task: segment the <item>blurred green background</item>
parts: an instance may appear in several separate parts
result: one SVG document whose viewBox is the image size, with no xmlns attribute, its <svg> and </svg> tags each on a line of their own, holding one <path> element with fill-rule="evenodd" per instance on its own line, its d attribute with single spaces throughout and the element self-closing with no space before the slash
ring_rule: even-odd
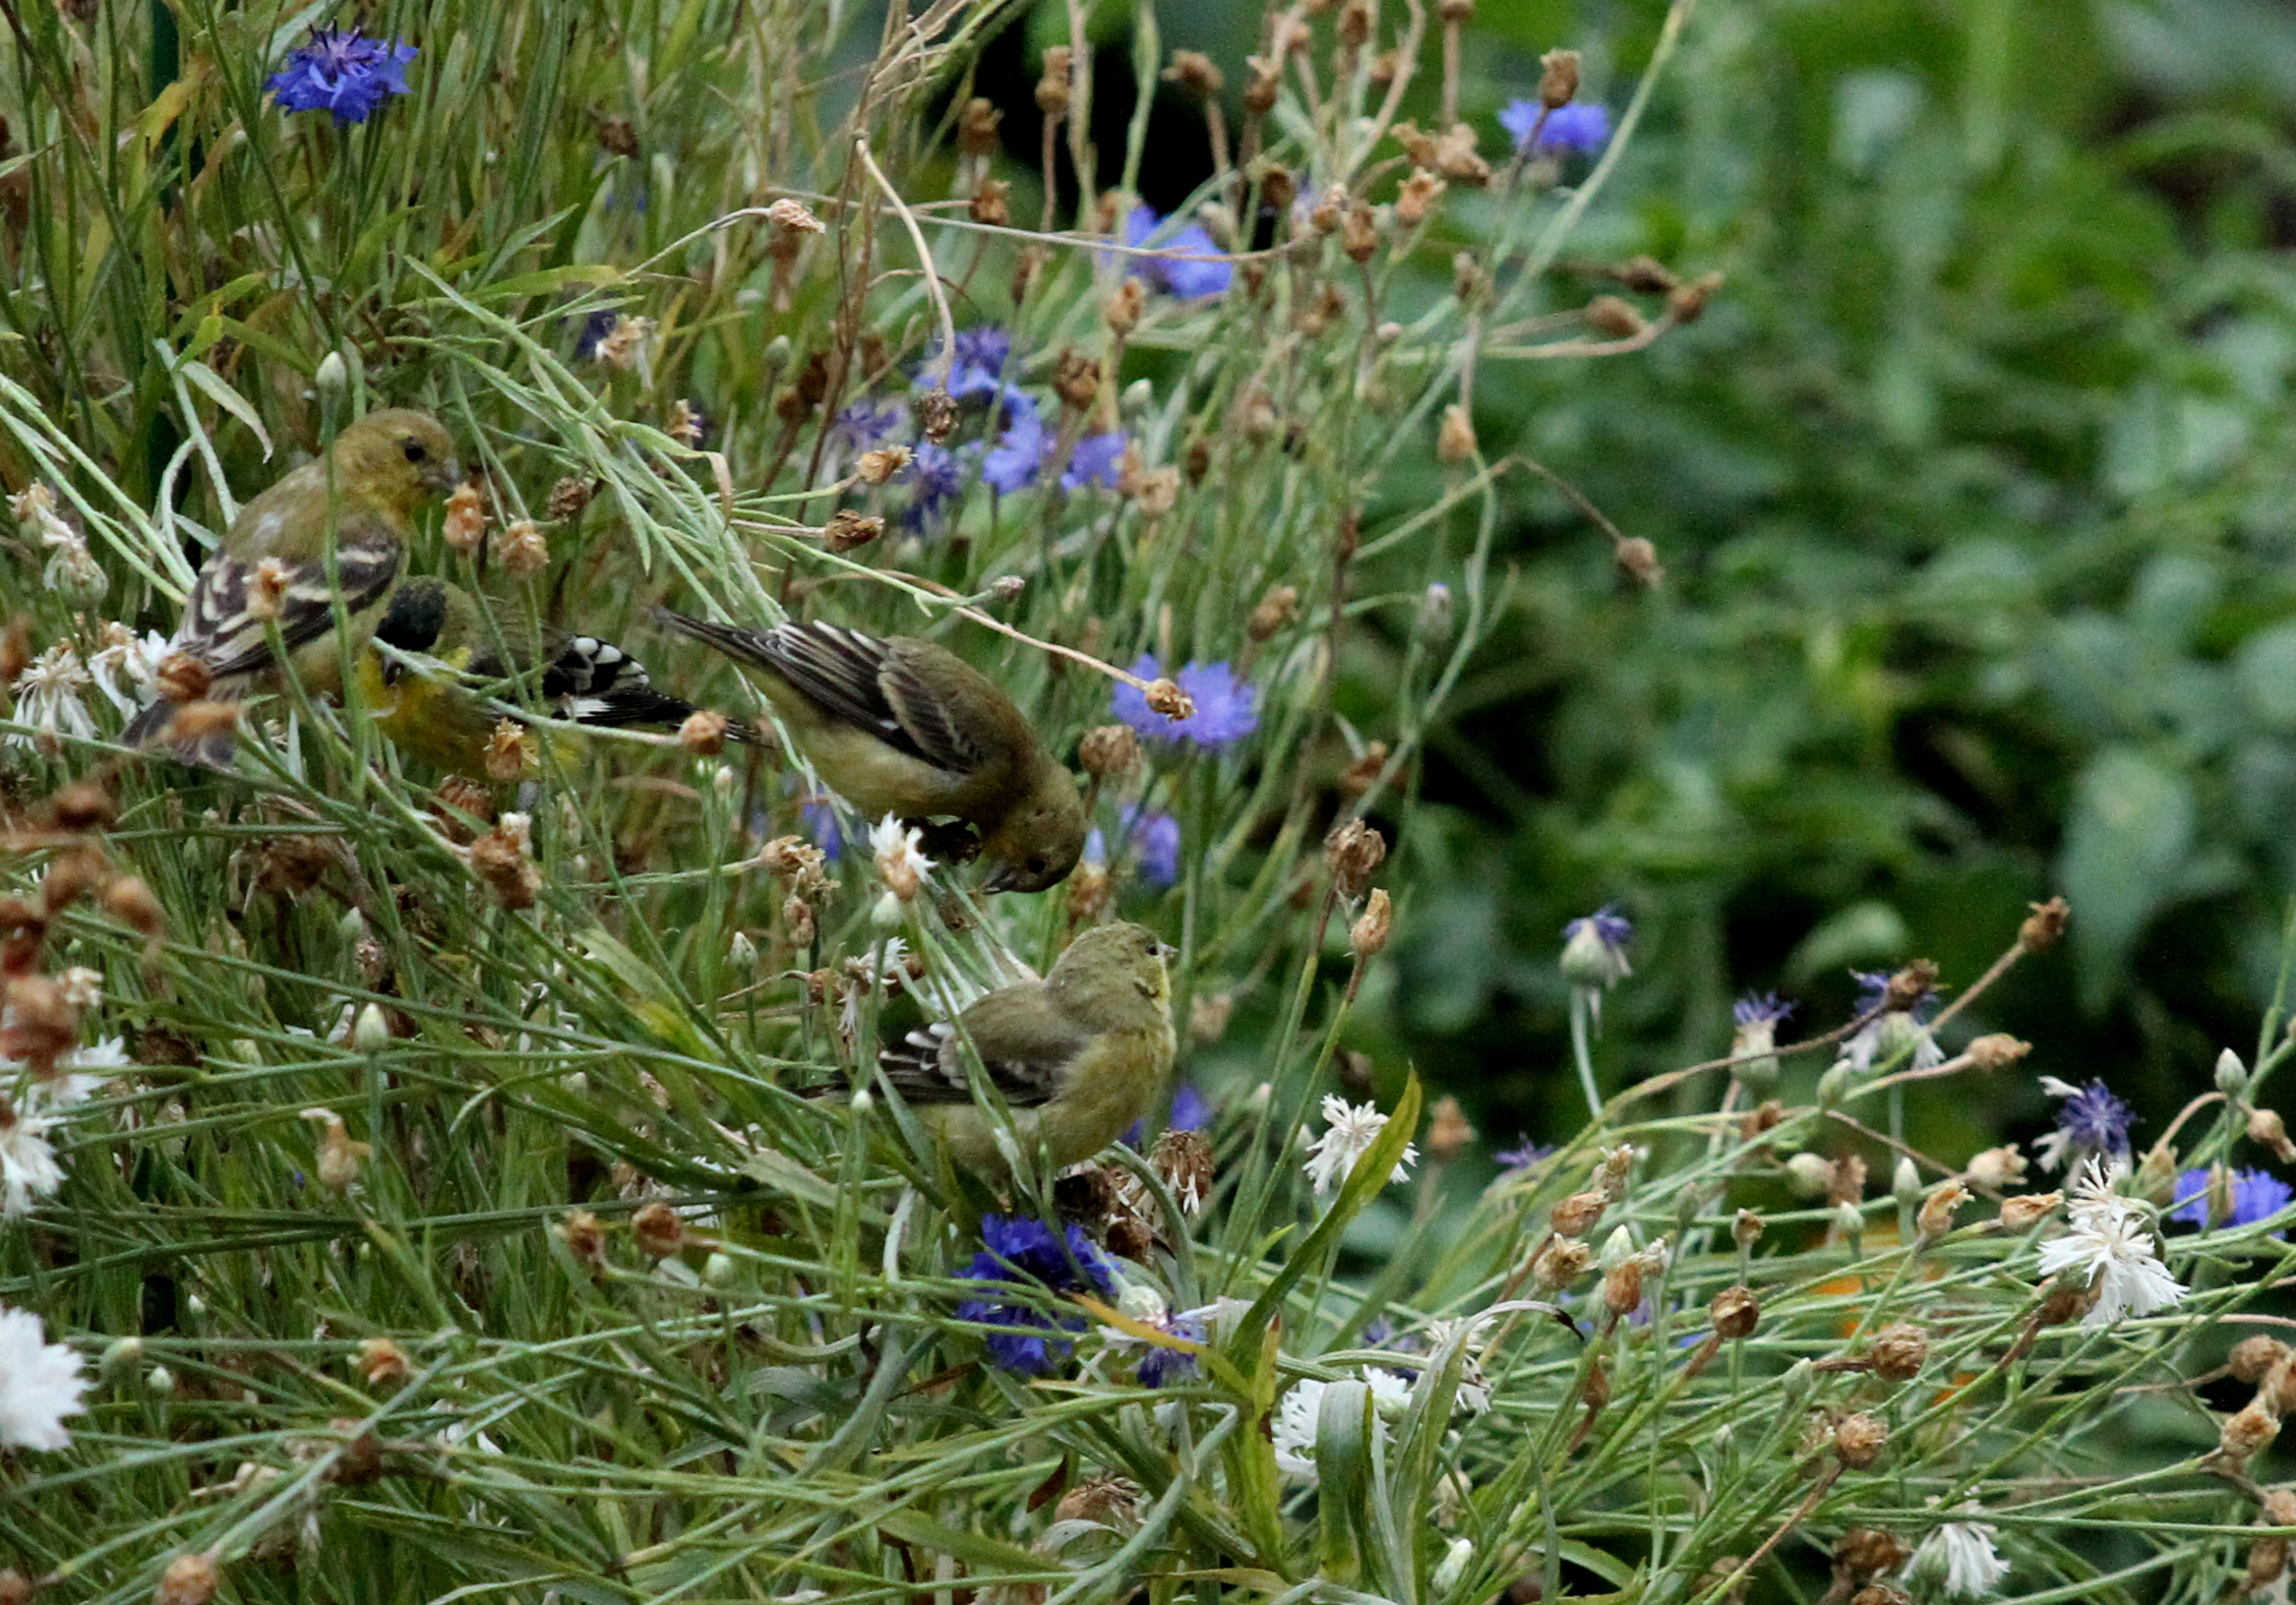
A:
<svg viewBox="0 0 2296 1605">
<path fill-rule="evenodd" d="M 1586 263 L 1652 254 L 1682 274 L 1728 274 L 1706 318 L 1626 358 L 1480 365 L 1474 419 L 1486 456 L 1528 453 L 1580 487 L 1628 534 L 1653 540 L 1668 572 L 1655 596 L 1617 582 L 1607 541 L 1529 474 L 1510 479 L 1502 552 L 1514 588 L 1501 634 L 1456 697 L 1423 771 L 1397 979 L 1379 992 L 1360 1040 L 1387 1079 L 1415 1061 L 1495 1139 L 1560 1135 L 1584 1113 L 1568 1075 L 1564 989 L 1553 965 L 1563 921 L 1612 900 L 1636 921 L 1635 977 L 1610 1000 L 1601 1057 L 1610 1085 L 1724 1050 L 1732 996 L 1774 986 L 1798 1002 L 1800 1032 L 1846 1019 L 1860 969 L 1928 956 L 1966 984 L 2012 937 L 2027 901 L 2065 893 L 2076 934 L 1964 1018 L 2034 1040 L 2029 1070 L 2112 1082 L 2159 1132 L 2228 1043 L 2247 1051 L 2275 971 L 2296 848 L 2296 486 L 2289 378 L 2296 355 L 2296 9 L 2263 0 L 1704 0 L 1623 163 L 1565 255 Z M 1657 39 L 1662 6 L 1484 3 L 1469 32 L 1463 113 L 1497 151 L 1496 108 L 1535 85 L 1540 51 L 1566 44 L 1587 53 L 1586 97 L 1621 110 Z M 2022 1072 L 1971 1098 L 1916 1106 L 1908 1135 L 1946 1155 L 2045 1127 L 2048 1102 Z M 1029 87 L 1050 15 L 1006 36 L 980 70 L 1015 154 L 1035 149 Z M 1342 710 L 1376 733 L 1410 615 L 1391 608 L 1354 638 Z M 1201 124 L 1166 90 L 1141 190 L 1176 207 L 1206 172 Z M 1232 98 L 1257 18 L 1211 2 L 1160 6 L 1163 38 L 1228 62 Z M 1101 56 L 1105 115 L 1120 119 L 1130 42 L 1113 29 Z M 1454 189 L 1444 225 L 1471 239 L 1488 208 Z M 1560 272 L 1548 302 L 1568 309 L 1611 285 Z M 1390 474 L 1390 521 L 1441 491 Z"/>
</svg>

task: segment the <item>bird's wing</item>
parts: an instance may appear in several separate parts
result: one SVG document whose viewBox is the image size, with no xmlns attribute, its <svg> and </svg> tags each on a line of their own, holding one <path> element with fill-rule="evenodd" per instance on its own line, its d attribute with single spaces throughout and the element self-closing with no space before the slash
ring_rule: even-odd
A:
<svg viewBox="0 0 2296 1605">
<path fill-rule="evenodd" d="M 922 743 L 887 691 L 888 642 L 861 632 L 829 624 L 790 623 L 768 631 L 759 641 L 764 660 L 799 693 L 832 718 L 867 731 L 895 749 L 941 768 L 961 768 Z"/>
<path fill-rule="evenodd" d="M 878 679 L 880 691 L 904 732 L 929 760 L 952 772 L 971 773 L 1010 754 L 998 741 L 1018 717 L 1003 693 L 983 676 L 945 649 L 925 641 L 903 640 L 887 645 Z"/>
<path fill-rule="evenodd" d="M 1054 1008 L 1041 983 L 1026 983 L 986 996 L 960 1017 L 993 1086 L 1012 1107 L 1038 1107 L 1050 1101 L 1057 1093 L 1070 1067 L 1092 1040 L 1089 1034 Z M 958 1102 L 971 1100 L 962 1043 L 953 1026 L 942 1021 L 909 1036 L 901 1047 L 887 1048 L 879 1057 L 888 1080 L 911 1103 Z"/>
<path fill-rule="evenodd" d="M 203 573 L 190 599 L 178 639 L 185 650 L 198 652 L 215 677 L 253 674 L 272 664 L 272 648 L 264 619 L 250 609 L 260 563 L 219 555 Z M 324 560 L 282 565 L 274 621 L 283 646 L 290 651 L 321 637 L 332 628 L 335 591 Z M 397 574 L 403 551 L 395 537 L 354 539 L 346 527 L 336 550 L 335 570 L 345 611 L 355 614 L 381 600 Z"/>
</svg>

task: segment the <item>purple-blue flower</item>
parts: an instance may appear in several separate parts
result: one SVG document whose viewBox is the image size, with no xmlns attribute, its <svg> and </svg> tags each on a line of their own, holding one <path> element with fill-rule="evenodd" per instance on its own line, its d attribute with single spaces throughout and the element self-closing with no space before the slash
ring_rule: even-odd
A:
<svg viewBox="0 0 2296 1605">
<path fill-rule="evenodd" d="M 1564 978 L 1577 987 L 1607 988 L 1632 973 L 1625 949 L 1632 936 L 1631 922 L 1608 904 L 1592 915 L 1571 921 L 1563 927 L 1564 945 L 1560 963 Z"/>
<path fill-rule="evenodd" d="M 1607 110 L 1601 105 L 1574 102 L 1554 109 L 1541 121 L 1541 104 L 1534 99 L 1514 99 L 1498 113 L 1498 121 L 1511 140 L 1517 153 L 1561 154 L 1567 152 L 1593 152 L 1601 149 L 1610 136 Z"/>
<path fill-rule="evenodd" d="M 1517 1170 L 1528 1168 L 1555 1152 L 1553 1145 L 1536 1144 L 1526 1137 L 1519 1137 L 1517 1147 L 1495 1153 L 1494 1159 L 1506 1170 Z"/>
<path fill-rule="evenodd" d="M 1035 483 L 1041 469 L 1047 446 L 1047 434 L 1034 401 L 1016 391 L 1007 396 L 1009 421 L 995 445 L 983 457 L 981 479 L 1000 494 L 1013 494 Z"/>
<path fill-rule="evenodd" d="M 975 1282 L 1030 1285 L 1049 1293 L 1091 1292 L 1105 1297 L 1113 1291 L 1115 1267 L 1073 1222 L 1058 1231 L 1040 1219 L 987 1216 L 981 1224 L 985 1246 L 962 1275 Z M 1069 1334 L 1083 1330 L 1081 1319 L 1054 1318 L 1030 1306 L 972 1299 L 960 1303 L 955 1313 L 958 1320 L 1005 1329 L 987 1335 L 985 1341 L 993 1360 L 1003 1369 L 1042 1375 L 1071 1351 Z"/>
<path fill-rule="evenodd" d="M 1735 1002 L 1732 1009 L 1734 1023 L 1740 1028 L 1766 1026 L 1774 1028 L 1794 1014 L 1795 1005 L 1781 1000 L 1775 992 L 1750 993 Z"/>
<path fill-rule="evenodd" d="M 2245 1226 L 2266 1219 L 2296 1202 L 2296 1188 L 2266 1171 L 2240 1168 L 2229 1173 L 2230 1215 L 2218 1225 Z M 2217 1202 L 2211 1195 L 2209 1169 L 2194 1168 L 2181 1173 L 2176 1189 L 2177 1203 L 2167 1213 L 2168 1219 L 2206 1228 Z M 2272 1235 L 2286 1237 L 2285 1228 Z"/>
<path fill-rule="evenodd" d="M 1113 713 L 1142 735 L 1172 741 L 1188 741 L 1205 747 L 1219 747 L 1248 735 L 1257 728 L 1253 686 L 1223 661 L 1205 665 L 1191 662 L 1172 677 L 1194 703 L 1194 715 L 1181 721 L 1149 709 L 1142 689 L 1120 683 L 1114 691 Z M 1131 675 L 1150 682 L 1163 675 L 1154 655 L 1144 653 L 1130 668 Z"/>
<path fill-rule="evenodd" d="M 1860 972 L 1854 970 L 1850 973 L 1859 985 L 1860 991 L 1856 1007 L 1856 1014 L 1864 1015 L 1884 1007 L 1893 976 L 1890 971 Z M 1934 991 L 1922 996 L 1908 1012 L 1916 1025 L 1925 1025 L 1938 1008 L 1940 1000 Z"/>
<path fill-rule="evenodd" d="M 1136 1375 L 1140 1385 L 1149 1388 L 1160 1388 L 1194 1377 L 1198 1368 L 1195 1354 L 1163 1347 L 1152 1347 L 1138 1366 Z M 1170 1336 L 1183 1340 L 1200 1343 L 1205 1340 L 1207 1333 L 1205 1321 L 1190 1314 L 1177 1314 L 1155 1325 Z"/>
<path fill-rule="evenodd" d="M 1005 388 L 1002 376 L 1011 356 L 1011 335 L 994 327 L 981 327 L 956 333 L 953 358 L 946 389 L 951 397 L 959 400 L 995 398 Z M 923 371 L 930 374 L 934 365 L 930 359 Z"/>
<path fill-rule="evenodd" d="M 1059 481 L 1062 490 L 1073 492 L 1095 483 L 1112 490 L 1118 489 L 1121 460 L 1127 439 L 1122 431 L 1115 431 L 1085 437 L 1077 442 Z"/>
<path fill-rule="evenodd" d="M 2036 1154 L 2045 1169 L 2072 1168 L 2088 1156 L 2105 1155 L 2126 1161 L 2130 1156 L 2129 1134 L 2136 1117 L 2132 1107 L 2094 1078 L 2083 1089 L 2053 1077 L 2042 1077 L 2040 1083 L 2043 1091 L 2064 1100 L 2057 1109 L 2056 1128 L 2036 1145 Z"/>
<path fill-rule="evenodd" d="M 1171 1130 L 1201 1131 L 1210 1124 L 1216 1112 L 1212 1104 L 1191 1085 L 1182 1083 L 1176 1092 L 1166 1128 Z"/>
<path fill-rule="evenodd" d="M 922 528 L 937 521 L 961 491 L 963 477 L 961 460 L 946 447 L 923 441 L 916 447 L 904 474 L 910 489 L 910 502 L 903 520 L 910 528 Z"/>
<path fill-rule="evenodd" d="M 346 30 L 313 28 L 308 42 L 291 52 L 283 69 L 268 78 L 266 88 L 274 93 L 279 107 L 289 112 L 323 110 L 332 113 L 337 124 L 362 123 L 392 96 L 410 92 L 404 77 L 405 65 L 419 53 L 416 48 L 401 41 L 368 38 L 356 28 Z"/>
<path fill-rule="evenodd" d="M 835 438 L 847 450 L 856 452 L 872 448 L 881 444 L 906 422 L 906 411 L 900 404 L 892 401 L 878 402 L 864 398 L 848 406 L 839 413 L 834 429 Z"/>
<path fill-rule="evenodd" d="M 1162 891 L 1176 883 L 1179 872 L 1180 829 L 1178 819 L 1169 813 L 1158 812 L 1148 816 L 1137 828 L 1138 854 L 1138 871 L 1142 884 Z"/>
<path fill-rule="evenodd" d="M 1189 222 L 1156 247 L 1187 256 L 1129 258 L 1128 271 L 1179 299 L 1190 300 L 1225 293 L 1233 282 L 1234 265 L 1224 260 L 1217 243 L 1201 225 Z M 1151 236 L 1168 220 L 1143 204 L 1132 208 L 1125 221 L 1125 244 L 1136 247 L 1147 245 Z"/>
<path fill-rule="evenodd" d="M 834 808 L 825 797 L 816 794 L 808 798 L 801 805 L 801 818 L 808 837 L 822 853 L 827 862 L 833 863 L 840 860 L 842 849 L 842 833 Z"/>
</svg>

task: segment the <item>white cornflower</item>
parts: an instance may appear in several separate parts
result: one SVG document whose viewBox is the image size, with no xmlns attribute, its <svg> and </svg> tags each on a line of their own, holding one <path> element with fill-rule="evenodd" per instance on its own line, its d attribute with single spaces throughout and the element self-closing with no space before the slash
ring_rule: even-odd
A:
<svg viewBox="0 0 2296 1605">
<path fill-rule="evenodd" d="M 67 1447 L 70 1436 L 61 1418 L 82 1412 L 81 1398 L 89 1384 L 81 1375 L 82 1357 L 67 1345 L 46 1343 L 40 1319 L 30 1312 L 0 1307 L 0 1446 L 53 1451 Z"/>
<path fill-rule="evenodd" d="M 888 813 L 870 830 L 870 844 L 877 872 L 889 890 L 903 903 L 913 900 L 934 867 L 934 862 L 919 850 L 923 832 L 916 828 L 905 826 L 898 816 Z"/>
<path fill-rule="evenodd" d="M 1995 1594 L 2012 1569 L 1995 1551 L 1996 1527 L 1978 1521 L 1956 1521 L 1940 1524 L 1923 1539 L 1901 1574 L 1908 1578 L 1922 1577 L 1937 1581 L 1946 1596 L 1977 1601 Z M 1980 1508 L 1972 1501 L 1962 1505 L 1960 1512 L 1975 1514 Z"/>
<path fill-rule="evenodd" d="M 1934 994 L 1922 997 L 1911 1010 L 1886 1008 L 1892 977 L 1889 972 L 1851 972 L 1862 987 L 1856 1008 L 1861 1016 L 1882 1009 L 1843 1043 L 1837 1062 L 1849 1064 L 1859 1076 L 1867 1073 L 1878 1063 L 1889 1063 L 1908 1053 L 1904 1069 L 1927 1070 L 1945 1062 L 1945 1055 L 1926 1023 L 1938 1006 Z"/>
<path fill-rule="evenodd" d="M 31 1082 L 26 1106 L 49 1112 L 65 1109 L 84 1101 L 119 1073 L 133 1068 L 133 1060 L 126 1050 L 123 1038 L 113 1037 L 60 1055 L 56 1062 L 57 1075 L 47 1080 Z M 29 1067 L 21 1060 L 0 1056 L 0 1073 L 24 1071 Z"/>
<path fill-rule="evenodd" d="M 1328 1128 L 1312 1141 L 1303 1168 L 1312 1180 L 1314 1193 L 1319 1197 L 1347 1179 L 1359 1159 L 1372 1147 L 1389 1119 L 1371 1103 L 1354 1107 L 1337 1095 L 1326 1095 L 1322 1100 L 1322 1113 Z M 1389 1179 L 1390 1184 L 1408 1179 L 1410 1165 L 1417 1160 L 1416 1145 L 1407 1143 Z"/>
<path fill-rule="evenodd" d="M 54 1122 L 0 1099 L 0 1218 L 16 1218 L 29 1214 L 37 1199 L 54 1195 L 66 1175 L 45 1136 Z M 0 1384 L 5 1382 L 5 1369 L 0 1367 Z"/>
<path fill-rule="evenodd" d="M 2039 1246 L 2040 1269 L 2051 1276 L 2073 1270 L 2095 1290 L 2095 1302 L 2082 1323 L 2085 1327 L 2106 1326 L 2127 1315 L 2141 1316 L 2180 1303 L 2186 1290 L 2155 1253 L 2151 1228 L 2141 1206 L 2112 1192 L 2113 1175 L 2099 1159 L 2092 1158 L 2084 1163 L 2067 1212 L 2072 1228 L 2064 1235 Z"/>
<path fill-rule="evenodd" d="M 100 1006 L 103 990 L 103 978 L 100 972 L 81 965 L 64 969 L 57 977 L 64 1001 L 76 1010 L 86 1011 Z"/>
<path fill-rule="evenodd" d="M 10 507 L 24 533 L 55 550 L 43 572 L 42 583 L 47 589 L 64 594 L 67 599 L 84 606 L 100 598 L 108 584 L 107 576 L 90 553 L 83 535 L 57 513 L 54 494 L 47 485 L 37 483 L 10 498 Z"/>
<path fill-rule="evenodd" d="M 124 715 L 132 715 L 157 694 L 156 666 L 168 656 L 172 645 L 167 636 L 154 630 L 139 637 L 129 625 L 115 621 L 100 625 L 101 645 L 87 661 L 95 688 Z"/>
<path fill-rule="evenodd" d="M 96 730 L 82 697 L 93 683 L 70 642 L 59 642 L 35 658 L 15 681 L 16 705 L 15 722 L 60 736 L 93 738 Z M 32 744 L 34 737 L 17 732 L 6 739 L 13 744 Z"/>
<path fill-rule="evenodd" d="M 1281 1473 L 1290 1480 L 1311 1485 L 1318 1480 L 1314 1450 L 1322 1398 L 1327 1383 L 1311 1379 L 1297 1383 L 1282 1397 L 1271 1430 L 1275 1460 Z"/>
</svg>

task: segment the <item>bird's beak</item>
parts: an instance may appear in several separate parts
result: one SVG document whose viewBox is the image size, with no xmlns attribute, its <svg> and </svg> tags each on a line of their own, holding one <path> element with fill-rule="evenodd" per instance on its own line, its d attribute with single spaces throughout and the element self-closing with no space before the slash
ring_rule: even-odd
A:
<svg viewBox="0 0 2296 1605">
<path fill-rule="evenodd" d="M 458 458 L 452 456 L 442 460 L 434 459 L 426 465 L 421 474 L 422 483 L 431 491 L 441 496 L 450 495 L 464 477 Z"/>
<path fill-rule="evenodd" d="M 1017 874 L 1012 865 L 999 863 L 989 868 L 982 880 L 982 888 L 985 893 L 994 894 L 1013 890 L 1017 884 Z"/>
<path fill-rule="evenodd" d="M 1168 960 L 1178 958 L 1179 950 L 1171 944 L 1160 942 L 1157 945 L 1155 956 L 1159 958 Z"/>
</svg>

